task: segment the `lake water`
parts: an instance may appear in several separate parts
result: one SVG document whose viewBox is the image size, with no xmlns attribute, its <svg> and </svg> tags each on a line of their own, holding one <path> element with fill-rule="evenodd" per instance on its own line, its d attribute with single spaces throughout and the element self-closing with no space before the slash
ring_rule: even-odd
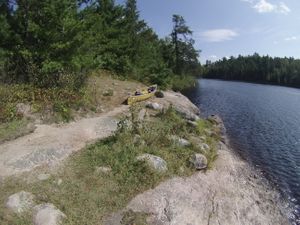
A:
<svg viewBox="0 0 300 225">
<path fill-rule="evenodd" d="M 201 79 L 195 89 L 186 93 L 191 100 L 201 109 L 203 115 L 217 114 L 221 116 L 224 122 L 232 146 L 240 155 L 251 163 L 265 174 L 265 175 L 278 189 L 288 201 L 293 212 L 290 216 L 293 224 L 300 225 L 300 89 L 268 85 L 253 84 L 249 83 Z"/>
</svg>

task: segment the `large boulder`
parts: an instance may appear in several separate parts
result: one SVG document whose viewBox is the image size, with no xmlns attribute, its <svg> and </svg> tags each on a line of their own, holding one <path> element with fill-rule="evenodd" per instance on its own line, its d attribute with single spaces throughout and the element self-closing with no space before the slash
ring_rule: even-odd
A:
<svg viewBox="0 0 300 225">
<path fill-rule="evenodd" d="M 168 91 L 164 92 L 164 98 L 161 99 L 157 98 L 156 100 L 159 104 L 163 105 L 163 108 L 167 108 L 171 106 L 172 106 L 174 110 L 178 112 L 183 117 L 188 120 L 195 121 L 199 119 L 200 112 L 199 108 L 194 105 L 189 99 L 180 93 L 171 91 Z"/>
<path fill-rule="evenodd" d="M 208 162 L 206 157 L 202 154 L 196 153 L 198 154 L 195 154 L 191 157 L 190 162 L 193 166 L 195 169 L 199 170 L 207 168 L 207 166 Z"/>
<path fill-rule="evenodd" d="M 139 161 L 143 161 L 147 162 L 148 165 L 155 170 L 159 172 L 163 172 L 167 171 L 167 164 L 165 160 L 157 156 L 149 154 L 144 154 L 137 157 L 138 162 Z"/>
<path fill-rule="evenodd" d="M 6 207 L 16 213 L 22 213 L 32 208 L 34 204 L 34 195 L 28 192 L 22 191 L 9 196 L 9 197 L 6 203 Z"/>
<path fill-rule="evenodd" d="M 44 204 L 41 204 L 34 207 L 34 217 L 33 219 L 34 225 L 61 225 L 64 218 L 66 218 L 66 215 L 63 213 L 52 204 L 48 203 Z"/>
</svg>

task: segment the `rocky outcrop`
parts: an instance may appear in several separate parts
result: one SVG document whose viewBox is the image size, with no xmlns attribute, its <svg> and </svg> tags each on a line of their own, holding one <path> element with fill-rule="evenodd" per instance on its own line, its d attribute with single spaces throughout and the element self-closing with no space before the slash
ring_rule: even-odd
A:
<svg viewBox="0 0 300 225">
<path fill-rule="evenodd" d="M 32 208 L 34 204 L 34 195 L 28 192 L 22 191 L 9 196 L 9 197 L 6 203 L 6 207 L 13 211 L 14 212 L 20 214 Z"/>
<path fill-rule="evenodd" d="M 221 131 L 224 135 L 226 131 L 223 121 L 220 116 L 216 115 L 211 115 L 206 119 L 213 123 L 216 127 L 218 127 L 220 131 Z"/>
<path fill-rule="evenodd" d="M 166 109 L 171 106 L 180 114 L 186 119 L 188 120 L 195 121 L 199 119 L 200 111 L 189 99 L 180 93 L 171 91 L 167 91 L 165 92 L 164 93 L 164 98 L 156 98 L 155 101 L 161 105 Z"/>
<path fill-rule="evenodd" d="M 37 127 L 33 133 L 3 144 L 0 147 L 1 151 L 0 152 L 0 177 L 4 177 L 19 174 L 23 172 L 30 171 L 39 166 L 48 166 L 52 167 L 62 161 L 74 152 L 78 151 L 85 147 L 87 143 L 110 136 L 118 129 L 118 125 L 119 119 L 115 116 L 128 112 L 129 108 L 128 106 L 121 106 L 108 113 L 103 114 L 99 117 L 91 118 L 86 118 L 67 124 L 58 126 L 56 125 L 37 125 Z"/>
<path fill-rule="evenodd" d="M 33 219 L 34 225 L 61 225 L 64 218 L 66 218 L 66 215 L 63 213 L 52 204 L 48 203 L 44 204 L 41 204 L 34 207 L 34 217 Z"/>
<path fill-rule="evenodd" d="M 199 170 L 207 168 L 207 166 L 208 162 L 206 157 L 202 154 L 196 153 L 198 154 L 195 154 L 191 157 L 190 162 L 196 170 Z"/>
<path fill-rule="evenodd" d="M 144 154 L 142 155 L 137 157 L 138 162 L 139 161 L 143 161 L 147 162 L 148 165 L 155 170 L 159 172 L 166 172 L 168 168 L 167 169 L 167 164 L 165 160 L 157 156 L 149 154 Z"/>
<path fill-rule="evenodd" d="M 231 150 L 227 148 L 226 144 L 220 142 L 218 151 L 219 155 L 215 163 L 214 168 L 203 173 L 199 172 L 187 178 L 176 177 L 162 183 L 158 186 L 135 197 L 131 201 L 123 211 L 113 215 L 108 220 L 110 225 L 120 225 L 124 212 L 132 210 L 133 212 L 144 213 L 148 214 L 147 223 L 150 225 L 180 225 L 184 224 L 203 225 L 239 225 L 243 224 L 247 225 L 258 224 L 263 225 L 268 224 L 285 225 L 289 223 L 279 207 L 279 196 L 275 191 L 271 190 L 260 180 L 246 163 L 235 157 Z"/>
</svg>

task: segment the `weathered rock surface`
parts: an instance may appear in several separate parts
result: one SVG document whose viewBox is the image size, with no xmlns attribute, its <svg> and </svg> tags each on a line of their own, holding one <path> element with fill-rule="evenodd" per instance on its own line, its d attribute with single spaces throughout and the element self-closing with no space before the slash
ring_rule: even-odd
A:
<svg viewBox="0 0 300 225">
<path fill-rule="evenodd" d="M 49 174 L 39 174 L 37 178 L 39 179 L 37 180 L 44 181 L 49 179 L 51 175 Z"/>
<path fill-rule="evenodd" d="M 33 118 L 33 116 L 31 112 L 31 106 L 27 104 L 23 103 L 18 103 L 16 106 L 16 110 L 17 114 L 19 114 L 26 118 Z"/>
<path fill-rule="evenodd" d="M 144 108 L 140 110 L 138 114 L 138 119 L 139 121 L 143 121 L 145 119 L 147 112 L 148 111 Z"/>
<path fill-rule="evenodd" d="M 153 168 L 155 170 L 159 172 L 163 172 L 167 171 L 167 164 L 165 160 L 157 156 L 149 154 L 144 154 L 142 155 L 137 157 L 138 162 L 139 161 L 143 161 L 147 162 L 149 166 Z"/>
<path fill-rule="evenodd" d="M 171 91 L 167 91 L 165 92 L 164 93 L 164 98 L 158 99 L 160 98 L 156 98 L 155 101 L 160 104 L 163 105 L 163 108 L 167 108 L 172 105 L 173 108 L 186 119 L 188 120 L 195 121 L 199 119 L 200 111 L 189 99 L 180 93 Z"/>
<path fill-rule="evenodd" d="M 55 165 L 67 157 L 74 152 L 78 151 L 85 147 L 87 143 L 90 143 L 98 139 L 107 137 L 113 134 L 117 129 L 118 119 L 114 116 L 128 112 L 129 106 L 122 106 L 104 114 L 99 117 L 91 118 L 86 118 L 67 124 L 58 126 L 56 125 L 37 125 L 37 129 L 32 133 L 9 142 L 0 145 L 0 177 L 13 175 L 32 170 L 37 167 L 46 165 L 51 166 Z"/>
<path fill-rule="evenodd" d="M 6 207 L 16 213 L 22 213 L 28 210 L 33 207 L 34 203 L 34 195 L 28 192 L 22 191 L 9 196 L 9 197 L 6 203 Z"/>
<path fill-rule="evenodd" d="M 199 170 L 207 168 L 207 158 L 202 154 L 198 154 L 200 153 L 196 154 L 195 154 L 191 157 L 190 162 L 192 164 L 195 169 Z"/>
<path fill-rule="evenodd" d="M 61 225 L 63 220 L 63 219 L 67 216 L 63 213 L 52 204 L 47 203 L 45 204 L 41 204 L 34 207 L 34 217 L 33 219 L 34 225 Z"/>
<path fill-rule="evenodd" d="M 134 135 L 133 139 L 133 143 L 136 145 L 145 145 L 146 143 L 142 138 L 140 135 L 136 134 L 137 135 Z"/>
<path fill-rule="evenodd" d="M 275 192 L 269 189 L 262 180 L 255 178 L 251 170 L 245 162 L 235 157 L 231 151 L 222 143 L 220 143 L 219 156 L 215 163 L 214 168 L 205 173 L 199 172 L 187 178 L 174 178 L 162 183 L 158 186 L 135 197 L 127 206 L 124 211 L 130 210 L 149 214 L 147 221 L 149 225 L 185 225 L 189 224 L 194 225 L 255 225 L 287 225 L 289 223 L 279 207 L 279 195 Z M 109 225 L 120 225 L 121 214 L 118 213 L 119 217 L 112 221 Z"/>
<path fill-rule="evenodd" d="M 146 107 L 151 109 L 158 110 L 162 110 L 163 108 L 159 103 L 155 102 L 147 102 L 146 105 Z"/>
<path fill-rule="evenodd" d="M 170 139 L 176 143 L 178 145 L 182 147 L 185 147 L 190 145 L 191 143 L 187 140 L 183 138 L 178 137 L 178 136 L 173 135 L 169 137 L 171 138 Z"/>
<path fill-rule="evenodd" d="M 215 126 L 219 128 L 220 132 L 224 134 L 226 131 L 226 129 L 224 125 L 223 121 L 220 116 L 216 115 L 212 115 L 207 118 L 207 119 L 212 122 Z"/>
<path fill-rule="evenodd" d="M 199 148 L 203 151 L 206 151 L 210 149 L 209 145 L 205 143 L 200 143 L 202 144 L 198 144 Z"/>
</svg>

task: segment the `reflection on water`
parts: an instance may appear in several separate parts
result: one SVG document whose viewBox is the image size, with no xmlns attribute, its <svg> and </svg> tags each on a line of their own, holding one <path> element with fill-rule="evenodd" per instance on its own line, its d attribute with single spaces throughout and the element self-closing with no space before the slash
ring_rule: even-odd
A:
<svg viewBox="0 0 300 225">
<path fill-rule="evenodd" d="M 219 114 L 223 119 L 233 146 L 242 156 L 261 169 L 272 182 L 277 185 L 279 189 L 288 199 L 294 211 L 292 222 L 294 224 L 300 224 L 300 89 L 291 88 L 276 86 L 214 80 L 201 79 L 198 86 L 187 94 L 190 99 L 199 107 L 204 115 Z"/>
</svg>

